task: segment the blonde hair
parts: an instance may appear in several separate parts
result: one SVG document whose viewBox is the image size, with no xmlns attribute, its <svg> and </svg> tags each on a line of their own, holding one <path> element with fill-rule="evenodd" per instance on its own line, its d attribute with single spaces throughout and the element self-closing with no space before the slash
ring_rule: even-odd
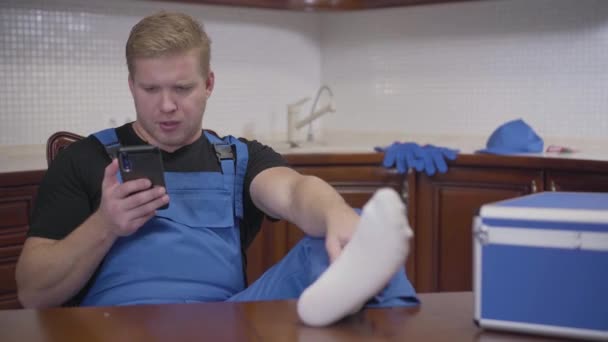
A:
<svg viewBox="0 0 608 342">
<path fill-rule="evenodd" d="M 193 49 L 200 49 L 200 69 L 204 77 L 208 76 L 210 65 L 210 46 L 211 42 L 208 36 L 199 22 L 190 16 L 185 14 L 161 11 L 155 14 L 145 17 L 134 26 L 131 31 L 126 44 L 126 57 L 127 65 L 130 77 L 133 77 L 135 70 L 135 58 L 152 58 L 187 52 Z"/>
</svg>

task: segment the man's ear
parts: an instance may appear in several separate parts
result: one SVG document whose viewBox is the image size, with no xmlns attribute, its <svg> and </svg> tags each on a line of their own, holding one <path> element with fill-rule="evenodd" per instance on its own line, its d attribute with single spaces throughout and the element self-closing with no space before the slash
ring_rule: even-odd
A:
<svg viewBox="0 0 608 342">
<path fill-rule="evenodd" d="M 207 97 L 209 97 L 211 94 L 214 88 L 215 78 L 213 71 L 210 70 L 207 76 L 206 80 L 205 89 Z"/>
<path fill-rule="evenodd" d="M 133 97 L 134 95 L 134 82 L 132 77 L 130 73 L 129 72 L 128 79 L 128 83 L 130 91 L 132 95 Z"/>
</svg>

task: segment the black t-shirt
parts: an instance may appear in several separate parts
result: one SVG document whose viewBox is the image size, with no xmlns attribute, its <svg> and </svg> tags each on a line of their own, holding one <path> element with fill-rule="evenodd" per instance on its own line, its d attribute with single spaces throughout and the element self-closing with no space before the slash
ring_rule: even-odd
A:
<svg viewBox="0 0 608 342">
<path fill-rule="evenodd" d="M 103 146 L 95 137 L 88 137 L 70 145 L 58 155 L 47 171 L 41 183 L 33 210 L 28 236 L 40 237 L 59 240 L 67 236 L 90 216 L 98 208 L 101 197 L 101 184 L 106 166 L 110 163 L 110 159 Z M 241 224 L 241 242 L 251 242 L 258 231 L 265 214 L 254 205 L 249 192 L 250 184 L 257 174 L 268 168 L 288 165 L 283 157 L 269 147 L 257 142 L 240 138 L 248 147 L 248 162 L 243 187 L 244 218 Z M 203 134 L 200 139 L 171 153 L 162 150 L 162 155 L 165 172 L 220 172 L 221 168 L 213 146 Z M 122 146 L 142 145 L 147 143 L 138 137 L 129 123 L 116 129 L 118 138 Z M 84 295 L 83 290 L 77 297 Z"/>
</svg>

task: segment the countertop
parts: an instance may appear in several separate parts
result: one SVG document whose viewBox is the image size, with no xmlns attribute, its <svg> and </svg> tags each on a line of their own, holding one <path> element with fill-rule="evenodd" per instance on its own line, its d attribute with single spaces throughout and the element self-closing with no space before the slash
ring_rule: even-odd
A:
<svg viewBox="0 0 608 342">
<path fill-rule="evenodd" d="M 386 133 L 379 134 L 372 133 L 333 132 L 329 138 L 321 138 L 312 143 L 301 142 L 298 147 L 292 148 L 286 142 L 277 139 L 258 137 L 257 140 L 272 147 L 278 152 L 284 154 L 357 154 L 374 153 L 374 146 L 386 146 L 395 141 L 407 142 L 412 141 L 422 144 L 431 144 L 458 149 L 463 154 L 472 154 L 485 146 L 486 137 L 474 136 L 443 136 L 421 135 L 417 136 Z M 41 144 L 37 145 L 0 145 L 0 173 L 5 173 L 46 169 L 46 145 Z M 550 145 L 568 146 L 576 151 L 571 153 L 549 153 L 519 154 L 525 156 L 604 161 L 608 161 L 608 140 L 575 140 L 571 139 L 545 138 L 545 148 Z"/>
<path fill-rule="evenodd" d="M 0 145 L 0 173 L 4 173 L 39 170 L 44 170 L 47 168 L 46 155 L 46 145 Z"/>
</svg>

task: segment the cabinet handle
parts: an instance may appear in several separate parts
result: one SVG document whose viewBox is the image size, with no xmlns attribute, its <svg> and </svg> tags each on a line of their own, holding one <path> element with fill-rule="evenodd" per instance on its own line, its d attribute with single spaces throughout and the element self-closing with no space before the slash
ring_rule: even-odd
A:
<svg viewBox="0 0 608 342">
<path fill-rule="evenodd" d="M 400 195 L 402 200 L 406 207 L 407 207 L 408 201 L 408 191 L 409 187 L 408 186 L 407 177 L 404 182 L 402 184 L 401 191 Z"/>
<path fill-rule="evenodd" d="M 552 180 L 551 179 L 550 186 L 550 190 L 554 192 L 558 190 L 557 189 L 555 182 Z"/>
<path fill-rule="evenodd" d="M 536 193 L 537 191 L 537 187 L 536 182 L 537 181 L 533 180 L 531 182 L 531 191 L 532 193 Z"/>
</svg>

